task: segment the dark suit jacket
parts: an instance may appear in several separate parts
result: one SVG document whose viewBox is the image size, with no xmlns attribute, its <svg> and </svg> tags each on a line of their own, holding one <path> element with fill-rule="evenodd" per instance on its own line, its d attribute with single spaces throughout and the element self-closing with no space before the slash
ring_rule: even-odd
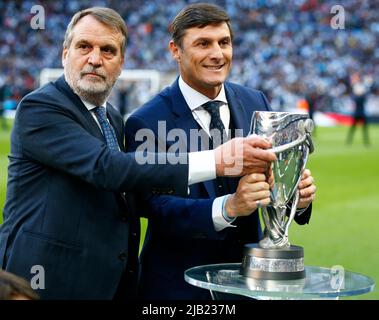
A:
<svg viewBox="0 0 379 320">
<path fill-rule="evenodd" d="M 124 270 L 131 286 L 130 295 L 136 282 L 138 267 L 139 222 L 135 214 L 135 202 L 131 192 L 138 191 L 175 194 L 187 194 L 188 165 L 184 164 L 174 165 L 140 165 L 136 162 L 135 155 L 109 150 L 101 131 L 89 111 L 62 77 L 55 82 L 47 85 L 26 96 L 19 104 L 12 133 L 9 162 L 7 195 L 4 211 L 4 222 L 0 229 L 0 267 L 29 280 L 36 276 L 30 271 L 35 264 L 44 267 L 45 289 L 37 291 L 41 298 L 54 299 L 111 299 L 114 295 Z M 124 149 L 123 137 L 124 127 L 119 113 L 112 106 L 107 105 L 108 118 L 115 129 L 120 147 Z"/>
<path fill-rule="evenodd" d="M 215 181 L 208 181 L 190 186 L 190 194 L 186 197 L 162 196 L 149 196 L 139 203 L 139 213 L 148 218 L 148 228 L 145 242 L 141 257 L 141 267 L 140 298 L 145 299 L 195 299 L 210 298 L 208 291 L 191 286 L 184 281 L 184 271 L 189 268 L 198 265 L 233 262 L 241 262 L 244 243 L 258 242 L 261 237 L 261 231 L 257 213 L 236 219 L 237 228 L 228 227 L 220 232 L 215 231 L 212 218 L 212 205 L 216 196 Z M 139 129 L 148 128 L 158 136 L 158 121 L 165 121 L 167 132 L 176 128 L 183 129 L 187 139 L 184 148 L 190 152 L 189 138 L 191 129 L 200 129 L 189 108 L 179 88 L 177 80 L 172 86 L 167 88 L 129 117 L 126 124 L 126 143 L 128 150 L 136 150 L 139 144 L 135 139 L 135 134 Z M 236 128 L 242 129 L 245 136 L 250 132 L 250 122 L 253 111 L 258 110 L 269 110 L 269 106 L 265 97 L 261 92 L 230 83 L 225 83 L 225 89 L 232 120 Z M 235 192 L 239 178 L 229 178 L 227 182 L 231 192 Z M 301 218 L 296 218 L 297 222 L 302 223 L 308 222 L 310 213 L 304 213 Z M 176 141 L 168 141 L 166 145 L 167 151 Z"/>
</svg>

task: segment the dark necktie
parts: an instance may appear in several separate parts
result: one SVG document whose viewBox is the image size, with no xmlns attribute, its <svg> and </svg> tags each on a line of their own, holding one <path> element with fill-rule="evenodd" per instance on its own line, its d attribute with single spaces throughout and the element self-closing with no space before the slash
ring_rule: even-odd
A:
<svg viewBox="0 0 379 320">
<path fill-rule="evenodd" d="M 224 143 L 227 139 L 225 128 L 221 119 L 219 109 L 224 103 L 220 101 L 214 101 L 210 100 L 201 106 L 211 115 L 211 120 L 209 129 L 210 131 L 211 142 L 210 149 L 212 149 Z"/>
<path fill-rule="evenodd" d="M 119 150 L 119 147 L 114 129 L 110 124 L 107 119 L 105 107 L 100 106 L 93 109 L 101 127 L 104 136 L 108 147 L 112 150 Z"/>
</svg>

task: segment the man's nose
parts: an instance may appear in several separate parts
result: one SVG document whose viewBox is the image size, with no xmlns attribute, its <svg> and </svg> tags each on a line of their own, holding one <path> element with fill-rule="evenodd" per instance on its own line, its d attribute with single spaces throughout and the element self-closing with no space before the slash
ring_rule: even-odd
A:
<svg viewBox="0 0 379 320">
<path fill-rule="evenodd" d="M 102 65 L 102 61 L 100 49 L 94 48 L 89 55 L 88 59 L 88 63 L 93 66 L 95 67 L 100 66 Z"/>
<path fill-rule="evenodd" d="M 214 59 L 222 59 L 223 57 L 223 51 L 219 44 L 216 44 L 212 46 L 211 50 L 210 57 Z"/>
</svg>

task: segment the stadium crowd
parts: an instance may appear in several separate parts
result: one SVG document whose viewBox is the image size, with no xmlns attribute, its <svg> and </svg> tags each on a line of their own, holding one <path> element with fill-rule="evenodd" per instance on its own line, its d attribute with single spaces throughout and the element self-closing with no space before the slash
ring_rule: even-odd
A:
<svg viewBox="0 0 379 320">
<path fill-rule="evenodd" d="M 207 2 L 214 2 L 225 8 L 232 18 L 234 31 L 234 66 L 231 75 L 232 81 L 263 90 L 271 100 L 274 109 L 284 109 L 289 106 L 295 106 L 300 98 L 312 93 L 318 95 L 318 109 L 341 111 L 352 90 L 351 77 L 359 78 L 367 90 L 376 93 L 379 80 L 379 21 L 377 17 L 379 1 L 359 1 L 347 0 L 343 2 L 345 17 L 345 29 L 333 29 L 330 22 L 333 17 L 330 9 L 337 3 L 333 0 L 291 0 L 287 1 L 273 0 L 215 0 Z M 186 4 L 195 1 L 175 0 L 149 0 L 117 1 L 113 0 L 77 1 L 56 1 L 40 2 L 36 0 L 14 1 L 0 1 L 0 86 L 2 94 L 1 100 L 13 101 L 15 105 L 20 98 L 37 87 L 40 71 L 44 68 L 61 68 L 61 53 L 64 31 L 73 12 L 91 6 L 106 6 L 117 10 L 126 21 L 129 29 L 129 37 L 126 55 L 125 69 L 154 69 L 164 72 L 176 71 L 176 66 L 167 48 L 170 36 L 168 31 L 169 23 L 177 12 Z M 32 29 L 30 22 L 34 14 L 30 12 L 32 7 L 38 4 L 42 5 L 45 11 L 45 30 Z"/>
</svg>

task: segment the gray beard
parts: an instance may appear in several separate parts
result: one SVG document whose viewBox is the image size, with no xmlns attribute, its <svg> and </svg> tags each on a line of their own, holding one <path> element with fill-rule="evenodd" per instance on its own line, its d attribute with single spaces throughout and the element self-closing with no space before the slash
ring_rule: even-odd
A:
<svg viewBox="0 0 379 320">
<path fill-rule="evenodd" d="M 81 79 L 77 80 L 75 84 L 65 71 L 65 78 L 70 87 L 74 92 L 76 94 L 83 100 L 84 100 L 96 106 L 98 106 L 103 105 L 110 93 L 112 89 L 113 85 L 109 87 L 105 84 L 103 89 L 98 89 L 95 87 L 99 84 L 94 84 L 94 86 L 93 87 L 85 88 L 80 84 Z"/>
<path fill-rule="evenodd" d="M 75 88 L 71 87 L 76 94 L 82 99 L 89 102 L 94 105 L 98 106 L 103 105 L 110 93 L 111 89 L 112 88 L 105 90 L 107 91 L 95 91 L 85 90 L 79 86 L 75 86 L 77 87 Z"/>
</svg>

